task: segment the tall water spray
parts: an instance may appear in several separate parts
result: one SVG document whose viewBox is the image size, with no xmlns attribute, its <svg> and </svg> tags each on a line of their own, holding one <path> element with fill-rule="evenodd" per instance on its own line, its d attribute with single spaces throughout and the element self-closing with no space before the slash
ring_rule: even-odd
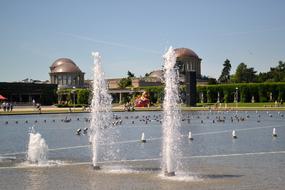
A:
<svg viewBox="0 0 285 190">
<path fill-rule="evenodd" d="M 104 74 L 101 67 L 101 57 L 99 53 L 97 52 L 92 52 L 92 56 L 94 57 L 93 82 L 93 96 L 92 100 L 91 107 L 92 116 L 90 129 L 91 132 L 90 137 L 90 141 L 92 144 L 92 150 L 93 156 L 92 161 L 94 169 L 100 169 L 99 165 L 98 164 L 98 160 L 100 148 L 99 144 L 103 139 L 103 129 L 108 127 L 110 125 L 111 115 L 111 105 L 112 99 L 110 95 L 108 94 L 107 89 L 106 83 L 104 78 Z"/>
<path fill-rule="evenodd" d="M 35 164 L 41 165 L 47 163 L 48 159 L 47 154 L 48 156 L 48 147 L 45 141 L 42 137 L 41 134 L 35 132 L 33 128 L 29 134 L 29 141 L 27 155 L 27 159 L 30 163 Z"/>
<path fill-rule="evenodd" d="M 166 176 L 171 176 L 175 175 L 175 170 L 178 165 L 177 162 L 177 157 L 180 153 L 179 148 L 180 135 L 179 128 L 181 125 L 181 113 L 180 108 L 178 102 L 179 102 L 178 81 L 179 76 L 176 68 L 175 67 L 176 61 L 176 57 L 174 49 L 170 47 L 163 57 L 164 57 L 164 70 L 165 90 L 164 88 L 165 94 L 163 104 L 163 121 L 162 125 L 163 129 L 163 133 L 162 156 L 162 168 L 164 171 Z"/>
</svg>

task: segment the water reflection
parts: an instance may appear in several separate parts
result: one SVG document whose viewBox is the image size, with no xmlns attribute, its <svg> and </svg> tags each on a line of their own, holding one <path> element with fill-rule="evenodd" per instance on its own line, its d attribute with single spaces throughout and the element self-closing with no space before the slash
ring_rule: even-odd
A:
<svg viewBox="0 0 285 190">
<path fill-rule="evenodd" d="M 36 169 L 29 169 L 25 172 L 26 174 L 24 177 L 23 185 L 25 190 L 32 190 L 47 189 L 47 186 L 49 182 L 49 176 L 45 171 L 45 169 L 40 169 L 34 168 Z"/>
</svg>

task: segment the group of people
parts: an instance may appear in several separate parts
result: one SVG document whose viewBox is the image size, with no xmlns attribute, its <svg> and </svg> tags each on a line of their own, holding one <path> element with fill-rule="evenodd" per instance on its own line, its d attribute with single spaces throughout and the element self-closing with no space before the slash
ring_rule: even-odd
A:
<svg viewBox="0 0 285 190">
<path fill-rule="evenodd" d="M 1 106 L 1 108 L 2 108 L 4 112 L 9 112 L 13 111 L 13 107 L 14 107 L 13 103 L 9 102 L 3 102 Z"/>
<path fill-rule="evenodd" d="M 127 102 L 124 106 L 124 111 L 134 111 L 135 110 L 134 106 L 131 102 Z"/>
</svg>

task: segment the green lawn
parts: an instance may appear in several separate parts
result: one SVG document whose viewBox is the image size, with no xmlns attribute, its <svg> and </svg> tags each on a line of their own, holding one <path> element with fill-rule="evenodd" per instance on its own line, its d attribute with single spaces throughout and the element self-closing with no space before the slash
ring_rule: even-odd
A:
<svg viewBox="0 0 285 190">
<path fill-rule="evenodd" d="M 274 102 L 261 102 L 259 103 L 226 103 L 227 107 L 264 107 L 262 108 L 269 107 L 285 107 L 284 103 L 283 105 L 278 105 L 276 106 Z M 203 103 L 198 103 L 197 106 L 200 107 L 210 106 L 214 106 L 217 104 L 211 103 L 212 104 L 205 103 L 201 104 Z M 225 103 L 220 103 L 221 107 L 225 107 Z"/>
</svg>

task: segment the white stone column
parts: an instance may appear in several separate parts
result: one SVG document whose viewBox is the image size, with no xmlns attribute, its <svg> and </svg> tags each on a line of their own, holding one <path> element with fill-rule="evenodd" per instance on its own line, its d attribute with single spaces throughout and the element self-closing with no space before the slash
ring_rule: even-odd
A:
<svg viewBox="0 0 285 190">
<path fill-rule="evenodd" d="M 122 93 L 120 91 L 119 96 L 119 104 L 121 104 L 122 100 Z"/>
</svg>

